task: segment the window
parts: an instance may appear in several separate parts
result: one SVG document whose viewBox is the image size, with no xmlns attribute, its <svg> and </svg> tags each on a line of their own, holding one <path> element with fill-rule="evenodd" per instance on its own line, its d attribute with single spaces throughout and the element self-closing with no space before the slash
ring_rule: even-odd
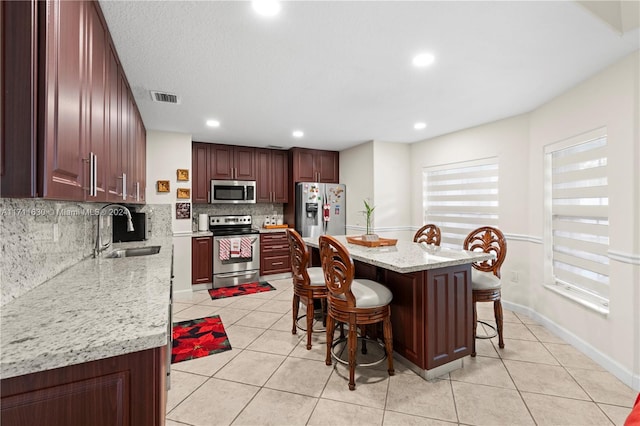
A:
<svg viewBox="0 0 640 426">
<path fill-rule="evenodd" d="M 609 239 L 607 156 L 607 143 L 606 128 L 598 130 L 560 142 L 545 147 L 545 208 L 546 212 L 545 231 L 546 269 L 545 274 L 547 287 L 603 313 L 608 313 L 609 283 L 609 259 L 608 255 Z"/>
<path fill-rule="evenodd" d="M 498 157 L 493 157 L 485 159 L 451 164 L 423 169 L 423 201 L 424 223 L 433 223 L 440 227 L 442 240 L 441 246 L 459 249 L 469 232 L 481 226 L 497 226 L 498 220 Z"/>
</svg>

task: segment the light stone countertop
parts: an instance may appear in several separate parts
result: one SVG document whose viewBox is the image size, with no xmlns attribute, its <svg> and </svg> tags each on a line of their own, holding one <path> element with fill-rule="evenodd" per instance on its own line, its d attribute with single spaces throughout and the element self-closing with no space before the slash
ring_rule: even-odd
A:
<svg viewBox="0 0 640 426">
<path fill-rule="evenodd" d="M 272 228 L 268 229 L 263 227 L 258 228 L 258 229 L 260 233 L 267 233 L 282 232 L 286 232 L 286 229 L 288 228 Z"/>
<path fill-rule="evenodd" d="M 429 246 L 408 241 L 398 240 L 396 246 L 374 247 L 369 247 L 348 243 L 345 236 L 333 236 L 345 246 L 353 259 L 368 264 L 377 266 L 400 273 L 407 273 L 472 263 L 495 258 L 493 254 L 443 248 L 436 246 Z M 302 238 L 309 247 L 319 248 L 318 238 Z"/>
<path fill-rule="evenodd" d="M 0 316 L 2 336 L 0 359 L 0 374 L 3 379 L 163 346 L 167 344 L 168 335 L 172 242 L 169 238 L 138 242 L 118 243 L 111 247 L 99 259 L 88 258 L 64 271 L 15 300 L 3 306 Z M 161 245 L 160 253 L 154 255 L 109 259 L 104 255 L 115 248 L 139 247 L 149 245 Z"/>
</svg>

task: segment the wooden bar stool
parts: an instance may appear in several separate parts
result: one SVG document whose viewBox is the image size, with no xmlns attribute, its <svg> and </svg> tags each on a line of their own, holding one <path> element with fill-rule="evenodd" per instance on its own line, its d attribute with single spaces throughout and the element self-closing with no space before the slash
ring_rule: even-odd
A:
<svg viewBox="0 0 640 426">
<path fill-rule="evenodd" d="M 439 227 L 434 224 L 426 224 L 418 230 L 414 236 L 413 242 L 420 243 L 432 244 L 436 246 L 439 246 L 441 242 L 441 233 Z"/>
<path fill-rule="evenodd" d="M 388 374 L 394 376 L 392 339 L 391 312 L 390 304 L 392 300 L 392 294 L 388 288 L 377 282 L 365 279 L 354 279 L 355 271 L 354 263 L 347 249 L 333 237 L 324 235 L 319 238 L 320 257 L 326 285 L 328 290 L 327 303 L 327 322 L 326 326 L 327 340 L 327 346 L 326 365 L 332 365 L 332 347 L 336 322 L 341 322 L 348 325 L 347 345 L 348 349 L 349 379 L 349 390 L 355 390 L 355 377 L 357 337 L 357 327 L 383 322 L 383 329 L 384 343 L 388 366 Z"/>
<path fill-rule="evenodd" d="M 503 330 L 503 314 L 501 302 L 501 291 L 500 268 L 505 259 L 507 250 L 506 240 L 502 232 L 496 228 L 487 226 L 478 228 L 468 234 L 463 244 L 463 249 L 471 251 L 482 251 L 486 253 L 494 253 L 497 258 L 471 264 L 473 268 L 471 272 L 473 307 L 474 335 L 471 357 L 476 357 L 476 338 L 490 338 L 496 335 L 482 336 L 477 336 L 477 324 L 480 322 L 495 330 L 499 338 L 499 347 L 504 349 Z M 477 302 L 493 302 L 496 327 L 477 319 Z"/>
<path fill-rule="evenodd" d="M 291 265 L 293 277 L 293 288 L 294 292 L 293 301 L 293 319 L 292 334 L 297 334 L 297 322 L 302 316 L 298 318 L 299 307 L 300 301 L 306 304 L 306 315 L 307 351 L 313 347 L 311 343 L 312 337 L 314 313 L 314 299 L 320 299 L 323 307 L 323 317 L 324 315 L 324 307 L 328 292 L 321 267 L 308 267 L 310 256 L 307 248 L 299 233 L 293 229 L 289 228 L 287 230 L 290 251 Z"/>
</svg>

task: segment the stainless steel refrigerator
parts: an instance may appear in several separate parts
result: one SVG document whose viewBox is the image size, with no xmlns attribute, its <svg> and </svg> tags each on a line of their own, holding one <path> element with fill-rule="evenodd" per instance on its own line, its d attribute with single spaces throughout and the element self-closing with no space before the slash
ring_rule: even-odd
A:
<svg viewBox="0 0 640 426">
<path fill-rule="evenodd" d="M 346 231 L 346 188 L 344 184 L 328 184 L 312 182 L 302 182 L 296 184 L 296 218 L 295 227 L 302 237 L 311 237 L 316 238 L 322 235 L 344 235 Z"/>
</svg>

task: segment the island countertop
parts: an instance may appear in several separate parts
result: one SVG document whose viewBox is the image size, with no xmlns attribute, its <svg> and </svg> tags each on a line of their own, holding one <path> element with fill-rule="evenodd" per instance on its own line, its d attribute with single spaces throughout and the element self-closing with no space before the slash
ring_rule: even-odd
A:
<svg viewBox="0 0 640 426">
<path fill-rule="evenodd" d="M 494 258 L 493 254 L 452 249 L 400 240 L 398 240 L 395 246 L 369 247 L 348 243 L 345 236 L 333 236 L 347 248 L 352 258 L 361 262 L 377 266 L 400 273 L 408 273 L 465 264 L 473 263 Z M 309 247 L 319 248 L 318 238 L 302 238 Z"/>
<path fill-rule="evenodd" d="M 111 259 L 103 257 L 86 259 L 67 269 L 19 298 L 4 305 L 1 314 L 1 326 L 2 336 L 0 360 L 0 374 L 3 379 L 163 346 L 167 344 L 168 334 L 172 245 L 171 238 L 146 241 L 115 244 L 115 248 L 138 247 L 148 245 L 161 245 L 160 253 L 152 255 Z"/>
</svg>

